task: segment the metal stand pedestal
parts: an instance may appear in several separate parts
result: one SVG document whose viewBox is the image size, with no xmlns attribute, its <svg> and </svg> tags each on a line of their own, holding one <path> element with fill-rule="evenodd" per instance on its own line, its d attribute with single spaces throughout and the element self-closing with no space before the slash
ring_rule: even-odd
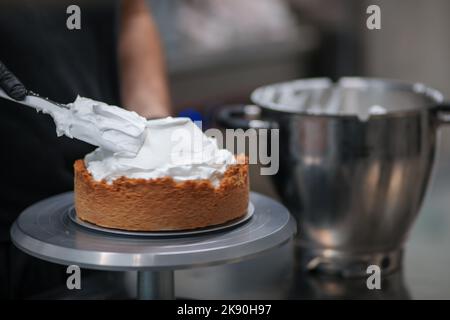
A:
<svg viewBox="0 0 450 320">
<path fill-rule="evenodd" d="M 70 192 L 52 197 L 35 204 L 24 211 L 11 227 L 11 239 L 18 248 L 31 255 L 44 260 L 65 265 L 77 265 L 82 268 L 122 271 L 138 271 L 138 299 L 174 299 L 174 270 L 227 263 L 241 260 L 266 251 L 281 245 L 292 238 L 296 230 L 296 223 L 285 207 L 271 199 L 256 193 L 251 193 L 251 201 L 255 208 L 254 214 L 250 220 L 238 226 L 220 231 L 181 237 L 161 237 L 157 238 L 111 234 L 88 229 L 76 224 L 67 216 L 73 205 L 73 193 Z"/>
<path fill-rule="evenodd" d="M 174 291 L 174 271 L 170 270 L 163 271 L 138 271 L 138 300 L 170 300 L 175 298 Z"/>
</svg>

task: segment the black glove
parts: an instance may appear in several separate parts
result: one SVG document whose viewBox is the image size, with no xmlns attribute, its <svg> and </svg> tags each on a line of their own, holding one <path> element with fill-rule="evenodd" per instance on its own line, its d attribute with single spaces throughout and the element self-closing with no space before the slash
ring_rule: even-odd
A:
<svg viewBox="0 0 450 320">
<path fill-rule="evenodd" d="M 16 100 L 23 100 L 28 92 L 25 87 L 15 75 L 9 71 L 5 65 L 0 61 L 0 87 L 12 98 Z"/>
</svg>

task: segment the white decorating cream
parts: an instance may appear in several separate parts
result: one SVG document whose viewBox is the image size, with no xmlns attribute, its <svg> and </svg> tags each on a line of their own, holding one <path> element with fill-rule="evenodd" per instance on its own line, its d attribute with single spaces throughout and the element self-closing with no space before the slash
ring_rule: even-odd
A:
<svg viewBox="0 0 450 320">
<path fill-rule="evenodd" d="M 41 109 L 39 110 L 51 115 L 55 122 L 58 136 L 65 135 L 71 138 L 75 138 L 100 147 L 103 149 L 129 156 L 134 156 L 140 149 L 145 138 L 146 119 L 133 112 L 128 111 L 124 109 L 86 98 L 81 97 L 77 97 L 73 103 L 67 105 L 69 109 L 49 105 L 47 109 Z"/>
<path fill-rule="evenodd" d="M 165 177 L 171 177 L 176 181 L 206 179 L 211 181 L 214 186 L 218 185 L 228 165 L 235 164 L 236 160 L 232 153 L 225 149 L 219 149 L 215 140 L 206 136 L 189 118 L 167 118 L 147 121 L 144 143 L 135 157 L 129 157 L 119 152 L 115 153 L 103 148 L 99 148 L 85 157 L 85 163 L 88 170 L 96 181 L 105 180 L 109 183 L 120 177 L 151 179 Z"/>
<path fill-rule="evenodd" d="M 51 115 L 55 121 L 58 136 L 64 135 L 84 141 L 100 147 L 85 157 L 85 162 L 87 169 L 97 181 L 105 180 L 110 183 L 120 177 L 152 179 L 163 177 L 171 177 L 176 181 L 208 179 L 217 187 L 229 164 L 235 164 L 236 160 L 232 153 L 224 149 L 219 149 L 215 140 L 206 136 L 189 118 L 167 118 L 148 121 L 134 112 L 83 97 L 77 97 L 75 101 L 64 108 L 49 104 L 44 107 L 35 107 L 40 111 Z"/>
</svg>

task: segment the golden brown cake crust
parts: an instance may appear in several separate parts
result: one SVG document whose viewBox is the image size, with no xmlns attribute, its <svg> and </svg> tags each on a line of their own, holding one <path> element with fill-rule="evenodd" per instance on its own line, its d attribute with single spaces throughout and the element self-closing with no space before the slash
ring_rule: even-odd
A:
<svg viewBox="0 0 450 320">
<path fill-rule="evenodd" d="M 154 179 L 131 179 L 123 177 L 115 180 L 110 184 L 104 181 L 96 181 L 88 171 L 83 160 L 77 160 L 74 165 L 75 175 L 75 204 L 77 216 L 81 219 L 100 226 L 119 229 L 142 231 L 184 230 L 204 227 L 223 223 L 243 216 L 247 210 L 249 198 L 248 163 L 239 155 L 238 164 L 229 166 L 223 177 L 219 186 L 215 188 L 209 180 L 196 180 L 181 182 L 176 182 L 170 177 Z"/>
</svg>

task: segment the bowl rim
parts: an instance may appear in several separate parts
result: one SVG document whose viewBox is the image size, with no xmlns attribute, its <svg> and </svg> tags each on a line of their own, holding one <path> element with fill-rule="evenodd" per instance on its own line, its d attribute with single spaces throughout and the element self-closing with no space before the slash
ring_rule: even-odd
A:
<svg viewBox="0 0 450 320">
<path fill-rule="evenodd" d="M 408 91 L 424 97 L 430 101 L 421 107 L 405 110 L 396 110 L 381 114 L 370 114 L 367 121 L 372 119 L 392 117 L 402 117 L 419 113 L 423 111 L 427 111 L 436 106 L 444 102 L 444 97 L 441 92 L 420 82 L 409 82 L 397 79 L 362 77 L 343 77 L 334 82 L 330 78 L 324 77 L 318 78 L 309 78 L 286 81 L 259 87 L 254 90 L 250 96 L 251 101 L 265 110 L 285 114 L 306 116 L 332 118 L 355 118 L 359 119 L 357 114 L 340 114 L 318 113 L 303 111 L 296 111 L 282 106 L 278 103 L 264 100 L 263 96 L 267 90 L 276 90 L 286 85 L 297 86 L 301 89 L 302 87 L 306 89 L 321 89 L 329 88 L 334 85 L 343 86 L 350 88 L 362 89 L 373 88 L 379 90 L 391 90 Z"/>
</svg>

